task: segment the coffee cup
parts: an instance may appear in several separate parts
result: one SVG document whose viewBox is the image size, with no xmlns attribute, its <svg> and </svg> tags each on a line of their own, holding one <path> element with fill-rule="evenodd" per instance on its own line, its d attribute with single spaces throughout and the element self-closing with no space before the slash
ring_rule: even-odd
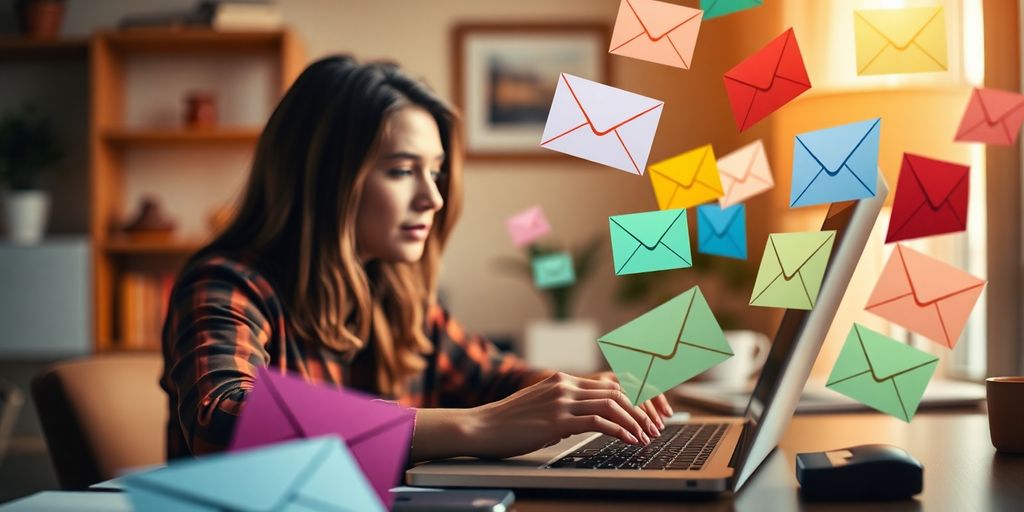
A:
<svg viewBox="0 0 1024 512">
<path fill-rule="evenodd" d="M 1014 377 L 994 377 L 986 379 L 987 401 L 991 440 L 994 447 L 999 451 L 1003 452 L 1024 454 L 1024 375 Z"/>
<path fill-rule="evenodd" d="M 729 389 L 743 389 L 753 375 L 760 371 L 766 361 L 770 348 L 770 342 L 767 336 L 760 332 L 747 330 L 730 330 L 725 332 L 726 339 L 735 355 L 705 372 L 704 377 Z"/>
</svg>

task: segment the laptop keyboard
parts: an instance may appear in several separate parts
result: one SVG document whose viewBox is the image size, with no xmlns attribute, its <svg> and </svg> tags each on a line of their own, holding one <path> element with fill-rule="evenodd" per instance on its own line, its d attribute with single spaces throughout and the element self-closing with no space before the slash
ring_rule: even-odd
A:
<svg viewBox="0 0 1024 512">
<path fill-rule="evenodd" d="M 602 435 L 576 450 L 545 467 L 549 468 L 635 469 L 640 470 L 701 470 L 726 432 L 728 424 L 677 424 L 667 426 L 662 432 L 660 437 L 656 438 L 647 446 L 627 444 L 612 436 Z"/>
</svg>

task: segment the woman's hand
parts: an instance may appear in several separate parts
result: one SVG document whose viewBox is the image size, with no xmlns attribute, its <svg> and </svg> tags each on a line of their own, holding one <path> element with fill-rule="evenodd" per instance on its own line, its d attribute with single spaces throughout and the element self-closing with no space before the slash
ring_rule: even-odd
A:
<svg viewBox="0 0 1024 512">
<path fill-rule="evenodd" d="M 598 432 L 616 437 L 629 444 L 648 444 L 651 437 L 661 435 L 657 425 L 652 419 L 658 417 L 655 404 L 650 405 L 652 411 L 632 406 L 613 376 L 598 375 L 596 379 L 576 377 L 561 373 L 557 373 L 502 400 L 467 410 L 465 421 L 466 454 L 484 458 L 503 458 L 524 454 L 553 444 L 571 435 L 588 432 Z M 669 411 L 666 400 L 663 411 Z"/>
<path fill-rule="evenodd" d="M 663 394 L 660 394 L 655 397 L 641 404 L 640 407 L 647 415 L 650 419 L 658 425 L 660 431 L 666 427 L 661 417 L 668 417 L 672 416 L 674 412 Z M 618 379 L 613 372 L 606 371 L 588 375 L 587 374 L 586 378 L 603 381 L 608 381 L 618 383 Z"/>
</svg>

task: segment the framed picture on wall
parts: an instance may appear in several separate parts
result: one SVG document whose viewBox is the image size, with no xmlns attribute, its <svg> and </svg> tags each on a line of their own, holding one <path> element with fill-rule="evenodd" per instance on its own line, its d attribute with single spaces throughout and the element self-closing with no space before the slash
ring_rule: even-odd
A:
<svg viewBox="0 0 1024 512">
<path fill-rule="evenodd" d="M 540 148 L 540 139 L 559 77 L 562 72 L 605 83 L 610 80 L 609 27 L 600 23 L 530 24 L 464 24 L 455 26 L 452 31 L 452 82 L 455 101 L 463 115 L 467 156 L 471 159 L 538 159 L 561 158 L 561 154 Z"/>
</svg>

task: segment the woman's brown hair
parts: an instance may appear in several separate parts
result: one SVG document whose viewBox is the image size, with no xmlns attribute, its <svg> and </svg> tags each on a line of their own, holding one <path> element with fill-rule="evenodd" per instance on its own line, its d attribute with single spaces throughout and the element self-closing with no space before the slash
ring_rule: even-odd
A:
<svg viewBox="0 0 1024 512">
<path fill-rule="evenodd" d="M 437 274 L 443 248 L 461 209 L 461 167 L 457 113 L 424 86 L 389 63 L 359 63 L 347 56 L 333 56 L 313 62 L 295 81 L 272 114 L 258 142 L 251 173 L 235 217 L 221 235 L 197 254 L 234 253 L 254 255 L 272 281 L 287 311 L 292 336 L 351 356 L 372 339 L 377 393 L 396 396 L 410 377 L 421 371 L 432 346 L 424 333 L 425 311 L 436 299 Z M 389 113 L 409 104 L 424 108 L 437 122 L 446 156 L 437 185 L 445 204 L 436 215 L 421 260 L 412 264 L 373 260 L 364 266 L 357 255 L 356 224 L 364 179 Z"/>
</svg>

